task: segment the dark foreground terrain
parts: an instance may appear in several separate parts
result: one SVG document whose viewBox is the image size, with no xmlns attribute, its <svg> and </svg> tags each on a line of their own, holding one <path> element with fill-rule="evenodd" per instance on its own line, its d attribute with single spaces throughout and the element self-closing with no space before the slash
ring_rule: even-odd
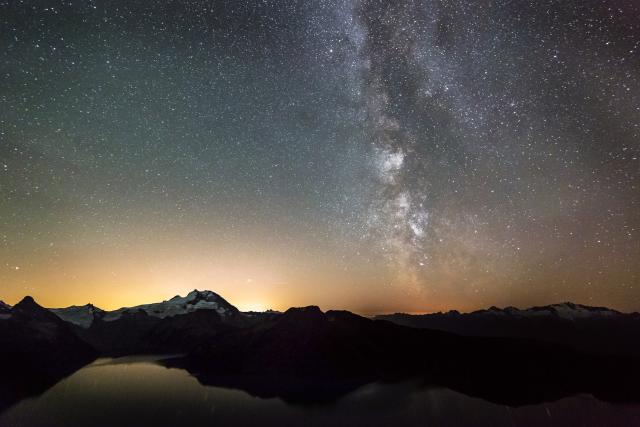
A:
<svg viewBox="0 0 640 427">
<path fill-rule="evenodd" d="M 526 317 L 526 313 L 451 315 L 445 319 L 399 315 L 370 319 L 344 311 L 322 311 L 317 307 L 292 308 L 283 313 L 242 313 L 216 293 L 195 291 L 184 297 L 177 296 L 168 301 L 107 312 L 90 305 L 63 309 L 45 309 L 28 297 L 15 306 L 0 305 L 0 412 L 24 397 L 41 393 L 66 376 L 100 356 L 170 353 L 182 355 L 162 361 L 166 366 L 184 368 L 203 384 L 243 390 L 255 396 L 278 397 L 293 403 L 330 402 L 370 382 L 389 383 L 410 380 L 431 387 L 441 387 L 493 402 L 515 406 L 557 400 L 566 396 L 589 394 L 602 401 L 624 403 L 640 401 L 640 358 L 636 352 L 638 315 L 611 314 L 581 306 L 563 307 L 558 311 L 538 309 L 534 317 Z M 599 342 L 619 342 L 605 351 L 593 346 Z M 601 335 L 609 328 L 621 329 L 611 336 Z M 621 336 L 636 340 L 625 346 Z M 484 321 L 475 318 L 483 315 L 494 316 Z M 596 331 L 589 339 L 588 330 Z"/>
<path fill-rule="evenodd" d="M 0 317 L 0 411 L 22 398 L 41 393 L 67 375 L 95 359 L 98 354 L 96 350 L 77 336 L 72 326 L 48 310 L 40 306 L 30 297 L 26 297 L 11 309 L 3 305 Z"/>
</svg>

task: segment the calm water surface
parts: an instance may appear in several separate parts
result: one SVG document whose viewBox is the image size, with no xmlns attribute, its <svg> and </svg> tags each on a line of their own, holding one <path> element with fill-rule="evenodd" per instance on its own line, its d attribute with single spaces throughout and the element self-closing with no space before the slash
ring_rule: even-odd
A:
<svg viewBox="0 0 640 427">
<path fill-rule="evenodd" d="M 414 383 L 390 384 L 372 384 L 359 389 L 332 404 L 312 406 L 291 405 L 279 399 L 263 399 L 251 396 L 243 391 L 204 386 L 182 369 L 167 369 L 157 363 L 158 357 L 129 357 L 116 359 L 101 359 L 83 368 L 54 386 L 39 397 L 23 400 L 0 415 L 0 427 L 43 427 L 188 426 L 271 425 L 338 426 L 343 425 L 376 426 L 382 425 L 437 426 L 640 426 L 640 406 L 613 405 L 599 401 L 589 396 L 577 396 L 550 403 L 513 408 L 494 404 L 444 389 L 424 389 Z"/>
</svg>

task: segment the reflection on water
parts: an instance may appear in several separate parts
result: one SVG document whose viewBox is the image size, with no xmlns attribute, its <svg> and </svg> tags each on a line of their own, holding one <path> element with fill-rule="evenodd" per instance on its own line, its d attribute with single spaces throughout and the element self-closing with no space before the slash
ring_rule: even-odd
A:
<svg viewBox="0 0 640 427">
<path fill-rule="evenodd" d="M 474 425 L 507 426 L 572 426 L 640 426 L 640 406 L 624 406 L 605 403 L 588 396 L 578 396 L 551 403 L 513 408 L 493 404 L 444 389 L 424 389 L 413 383 L 368 385 L 329 405 L 306 406 L 290 405 L 279 399 L 262 399 L 251 396 L 242 391 L 204 386 L 182 369 L 168 369 L 156 363 L 159 357 L 129 357 L 116 359 L 101 359 L 85 367 L 57 384 L 39 397 L 23 400 L 0 415 L 0 426 L 15 427 L 135 426 L 292 425 L 316 426 L 332 425 L 390 425 L 451 426 Z"/>
</svg>

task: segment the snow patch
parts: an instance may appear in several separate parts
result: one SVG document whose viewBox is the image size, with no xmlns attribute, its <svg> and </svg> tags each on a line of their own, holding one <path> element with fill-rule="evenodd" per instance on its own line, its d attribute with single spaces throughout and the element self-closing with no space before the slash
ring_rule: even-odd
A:
<svg viewBox="0 0 640 427">
<path fill-rule="evenodd" d="M 64 308 L 54 308 L 49 310 L 58 316 L 58 317 L 67 322 L 75 324 L 85 329 L 90 327 L 96 316 L 100 316 L 104 311 L 90 304 L 82 306 L 72 306 Z"/>
<path fill-rule="evenodd" d="M 599 317 L 608 317 L 620 315 L 621 313 L 617 311 L 603 307 L 592 307 L 568 302 L 566 303 L 556 304 L 538 307 L 532 307 L 527 309 L 521 310 L 514 307 L 507 307 L 503 309 L 492 307 L 487 310 L 482 310 L 475 313 L 480 314 L 487 314 L 504 316 L 525 317 L 558 317 L 563 319 L 572 320 Z"/>
</svg>

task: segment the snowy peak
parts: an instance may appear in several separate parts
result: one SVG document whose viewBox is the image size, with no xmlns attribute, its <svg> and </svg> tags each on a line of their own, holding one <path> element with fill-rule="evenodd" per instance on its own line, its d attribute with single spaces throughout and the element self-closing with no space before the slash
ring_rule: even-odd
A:
<svg viewBox="0 0 640 427">
<path fill-rule="evenodd" d="M 571 320 L 598 317 L 609 317 L 622 315 L 622 313 L 615 310 L 604 307 L 594 307 L 568 302 L 562 303 L 543 306 L 537 306 L 522 310 L 514 307 L 508 307 L 501 309 L 494 306 L 488 309 L 476 311 L 470 314 L 482 315 L 485 314 L 502 316 L 525 317 L 556 317 Z"/>
<path fill-rule="evenodd" d="M 594 307 L 571 303 L 572 302 L 566 302 L 564 303 L 556 304 L 540 307 L 533 307 L 525 311 L 532 315 L 551 315 L 571 320 L 582 318 L 594 317 L 595 316 L 600 317 L 607 316 L 605 317 L 621 315 L 621 313 L 615 310 L 603 307 Z"/>
<path fill-rule="evenodd" d="M 211 291 L 206 290 L 202 291 L 199 291 L 196 289 L 187 294 L 188 295 L 184 298 L 188 301 L 193 302 L 203 301 L 212 302 L 223 302 L 229 304 L 222 297 L 215 293 Z"/>
<path fill-rule="evenodd" d="M 72 306 L 64 308 L 54 308 L 49 310 L 51 311 L 63 320 L 74 324 L 84 328 L 89 328 L 95 319 L 103 317 L 106 312 L 103 310 L 91 304 L 87 304 L 82 306 Z"/>
<path fill-rule="evenodd" d="M 212 309 L 217 311 L 222 316 L 227 316 L 238 312 L 237 308 L 232 305 L 219 295 L 211 291 L 205 290 L 203 291 L 193 290 L 184 297 L 177 296 L 168 301 L 168 305 L 186 305 L 187 307 L 191 306 L 195 309 Z"/>
<path fill-rule="evenodd" d="M 177 295 L 168 300 L 157 303 L 146 304 L 133 307 L 125 307 L 105 314 L 103 318 L 106 321 L 112 321 L 117 319 L 126 313 L 131 313 L 140 310 L 153 317 L 162 318 L 171 317 L 192 312 L 198 310 L 213 310 L 223 318 L 233 316 L 239 313 L 238 309 L 229 303 L 223 298 L 214 292 L 206 290 L 202 291 L 197 290 L 193 290 L 184 297 Z"/>
</svg>

